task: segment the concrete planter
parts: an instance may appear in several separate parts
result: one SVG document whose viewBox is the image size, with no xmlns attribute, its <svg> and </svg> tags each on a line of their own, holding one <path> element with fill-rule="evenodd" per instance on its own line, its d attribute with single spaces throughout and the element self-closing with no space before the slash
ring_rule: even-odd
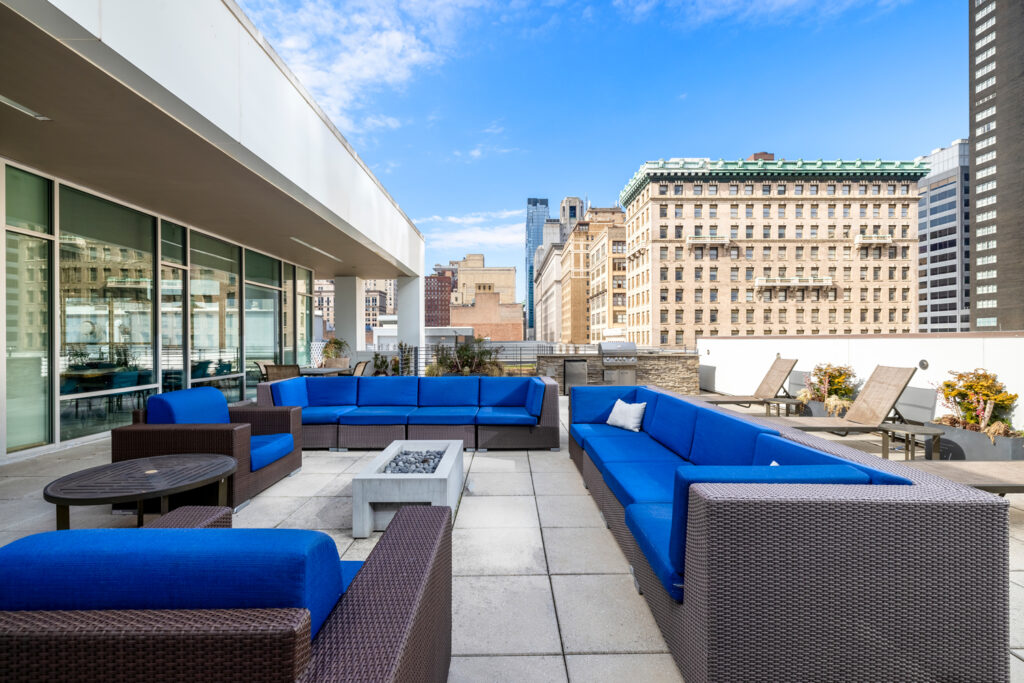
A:
<svg viewBox="0 0 1024 683">
<path fill-rule="evenodd" d="M 802 416 L 819 417 L 830 417 L 826 410 L 823 402 L 819 401 L 811 401 L 805 405 L 801 413 Z M 842 417 L 845 413 L 845 411 L 841 411 L 838 417 Z"/>
<path fill-rule="evenodd" d="M 1009 460 L 1024 460 L 1024 437 L 996 437 L 994 445 L 988 436 L 983 433 L 961 429 L 938 423 L 929 424 L 943 431 L 939 447 L 941 460 L 981 460 L 986 461 Z M 926 457 L 931 458 L 931 442 L 929 438 L 926 442 Z"/>
<path fill-rule="evenodd" d="M 365 468 L 353 478 L 353 538 L 367 538 L 372 531 L 384 531 L 399 508 L 411 504 L 450 506 L 454 515 L 463 487 L 463 442 L 459 440 L 395 440 L 386 448 Z M 446 449 L 435 471 L 429 474 L 417 474 L 385 473 L 384 469 L 401 450 L 425 450 L 442 448 Z"/>
</svg>

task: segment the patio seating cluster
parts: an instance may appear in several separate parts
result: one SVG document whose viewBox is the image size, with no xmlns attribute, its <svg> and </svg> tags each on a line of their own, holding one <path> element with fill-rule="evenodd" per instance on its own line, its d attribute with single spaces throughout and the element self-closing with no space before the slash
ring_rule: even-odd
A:
<svg viewBox="0 0 1024 683">
<path fill-rule="evenodd" d="M 258 406 L 297 406 L 302 408 L 302 431 L 305 448 L 383 448 L 395 440 L 408 439 L 462 440 L 467 449 L 534 448 L 557 448 L 559 443 L 557 385 L 552 379 L 544 377 L 302 377 L 260 384 L 257 388 Z"/>
<path fill-rule="evenodd" d="M 740 416 L 693 397 L 687 399 L 647 387 L 573 387 L 570 405 L 570 454 L 619 545 L 687 683 L 728 680 L 1003 680 L 1007 665 L 1006 503 L 985 494 L 879 460 L 766 419 Z M 605 424 L 616 400 L 646 404 L 641 430 L 634 433 Z M 956 576 L 955 596 L 941 582 Z"/>
</svg>

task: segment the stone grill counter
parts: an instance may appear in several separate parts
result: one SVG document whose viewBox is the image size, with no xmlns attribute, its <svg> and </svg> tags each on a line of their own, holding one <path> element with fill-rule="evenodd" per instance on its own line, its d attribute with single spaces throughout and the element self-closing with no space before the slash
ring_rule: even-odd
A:
<svg viewBox="0 0 1024 683">
<path fill-rule="evenodd" d="M 638 351 L 636 369 L 638 385 L 656 385 L 668 391 L 690 395 L 699 393 L 699 357 L 696 353 L 673 352 L 646 352 Z M 537 354 L 537 375 L 550 376 L 564 389 L 564 360 L 583 360 L 587 362 L 588 385 L 604 385 L 604 368 L 601 355 L 594 353 L 588 354 Z"/>
</svg>

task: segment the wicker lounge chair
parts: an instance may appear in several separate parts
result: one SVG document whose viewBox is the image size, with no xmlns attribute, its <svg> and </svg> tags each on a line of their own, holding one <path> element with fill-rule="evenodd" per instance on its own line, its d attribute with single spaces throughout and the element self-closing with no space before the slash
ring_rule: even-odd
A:
<svg viewBox="0 0 1024 683">
<path fill-rule="evenodd" d="M 108 610 L 68 611 L 0 611 L 0 681 L 52 680 L 121 682 L 140 681 L 417 681 L 444 682 L 447 678 L 451 652 L 452 611 L 451 510 L 446 507 L 408 506 L 400 510 L 312 641 L 310 611 L 300 608 Z M 181 521 L 208 515 L 194 508 L 192 514 L 174 511 Z"/>
<path fill-rule="evenodd" d="M 781 390 L 787 398 L 788 394 L 785 389 L 785 383 L 798 361 L 793 359 L 776 358 L 753 395 L 743 396 L 715 396 L 704 398 L 706 402 L 718 405 L 742 405 L 746 407 L 755 404 L 762 404 L 767 405 L 768 400 L 776 398 Z"/>
<path fill-rule="evenodd" d="M 266 372 L 267 380 L 272 381 L 296 377 L 300 376 L 300 369 L 298 365 L 266 365 Z"/>
</svg>

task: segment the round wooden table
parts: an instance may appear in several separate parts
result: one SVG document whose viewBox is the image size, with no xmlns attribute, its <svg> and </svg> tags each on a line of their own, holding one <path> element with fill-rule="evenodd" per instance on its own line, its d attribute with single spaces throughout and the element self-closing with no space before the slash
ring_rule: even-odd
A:
<svg viewBox="0 0 1024 683">
<path fill-rule="evenodd" d="M 124 461 L 98 466 L 67 475 L 48 484 L 43 493 L 45 500 L 56 505 L 56 529 L 70 529 L 69 505 L 93 505 L 137 502 L 137 526 L 143 526 L 144 500 L 160 498 L 161 514 L 167 514 L 170 495 L 218 482 L 218 505 L 225 506 L 227 501 L 227 478 L 235 472 L 237 464 L 234 458 L 224 455 L 199 453 L 155 456 Z"/>
</svg>

